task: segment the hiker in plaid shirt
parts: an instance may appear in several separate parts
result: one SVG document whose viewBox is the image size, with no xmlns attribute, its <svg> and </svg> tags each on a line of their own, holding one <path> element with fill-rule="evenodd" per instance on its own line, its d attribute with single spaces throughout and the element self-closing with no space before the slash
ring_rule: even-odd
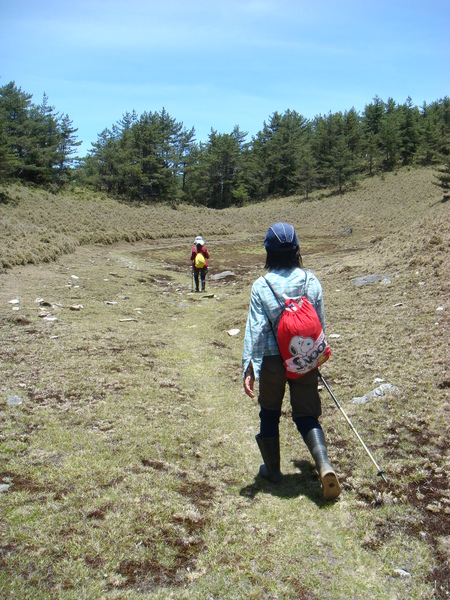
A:
<svg viewBox="0 0 450 600">
<path fill-rule="evenodd" d="M 260 433 L 255 437 L 264 462 L 260 469 L 259 474 L 274 483 L 281 483 L 279 432 L 281 409 L 287 382 L 289 386 L 293 420 L 314 459 L 322 483 L 324 499 L 336 499 L 340 493 L 340 485 L 328 457 L 324 433 L 318 420 L 321 414 L 321 403 L 318 391 L 318 370 L 314 369 L 298 379 L 287 379 L 285 367 L 278 348 L 275 332 L 282 309 L 263 276 L 253 283 L 245 335 L 242 361 L 244 373 L 244 391 L 250 398 L 254 398 L 254 382 L 259 379 Z M 314 308 L 325 330 L 325 317 L 321 284 L 312 272 L 303 270 L 298 240 L 294 226 L 280 222 L 270 226 L 265 238 L 267 279 L 280 300 L 291 298 L 297 301 L 304 295 Z"/>
</svg>

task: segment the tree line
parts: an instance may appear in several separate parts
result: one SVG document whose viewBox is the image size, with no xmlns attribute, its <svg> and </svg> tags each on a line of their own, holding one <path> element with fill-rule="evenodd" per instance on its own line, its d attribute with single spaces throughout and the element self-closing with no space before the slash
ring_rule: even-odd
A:
<svg viewBox="0 0 450 600">
<path fill-rule="evenodd" d="M 62 186 L 70 181 L 73 175 L 74 158 L 77 148 L 82 142 L 77 141 L 76 130 L 68 115 L 55 112 L 55 107 L 51 106 L 45 93 L 41 105 L 31 103 L 32 96 L 16 86 L 14 82 L 10 83 L 0 88 L 0 181 L 19 180 L 47 186 Z"/>
<path fill-rule="evenodd" d="M 79 143 L 70 117 L 55 112 L 45 95 L 41 105 L 32 105 L 30 96 L 12 83 L 0 88 L 0 177 L 61 186 L 71 180 L 134 202 L 185 202 L 220 208 L 261 200 L 270 196 L 298 194 L 306 198 L 312 190 L 331 187 L 340 193 L 356 184 L 359 178 L 405 166 L 437 164 L 439 183 L 448 191 L 450 150 L 450 99 L 446 97 L 418 108 L 409 97 L 402 105 L 390 98 L 385 102 L 377 96 L 359 113 L 353 108 L 347 111 L 320 115 L 310 120 L 293 110 L 272 114 L 257 134 L 248 140 L 248 134 L 236 126 L 231 133 L 222 134 L 212 129 L 206 142 L 197 142 L 195 128 L 187 129 L 163 108 L 160 112 L 127 113 L 109 129 L 102 130 L 85 158 L 74 159 Z"/>
</svg>

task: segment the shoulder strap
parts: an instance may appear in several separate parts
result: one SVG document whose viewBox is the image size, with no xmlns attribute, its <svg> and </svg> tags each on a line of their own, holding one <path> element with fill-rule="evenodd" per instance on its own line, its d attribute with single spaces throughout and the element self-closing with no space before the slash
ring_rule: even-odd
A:
<svg viewBox="0 0 450 600">
<path fill-rule="evenodd" d="M 307 297 L 306 296 L 306 288 L 307 286 L 310 273 L 310 269 L 309 269 L 305 271 L 305 281 L 303 287 L 303 296 Z"/>
<path fill-rule="evenodd" d="M 263 277 L 273 294 L 277 301 L 280 306 L 280 307 L 284 308 L 285 305 L 280 300 L 266 276 L 263 276 Z M 305 273 L 305 281 L 303 285 L 302 295 L 301 293 L 299 297 L 307 295 L 306 294 L 306 289 L 310 273 L 310 272 L 309 268 Z"/>
<path fill-rule="evenodd" d="M 268 286 L 272 292 L 277 301 L 280 306 L 280 307 L 284 308 L 284 306 L 281 302 L 274 290 L 268 279 L 265 276 L 263 277 L 266 282 Z"/>
<path fill-rule="evenodd" d="M 272 292 L 278 303 L 281 308 L 284 309 L 284 306 L 280 301 L 272 286 L 266 277 L 264 276 L 263 278 Z M 275 333 L 274 326 L 269 316 L 266 314 L 276 343 L 279 351 L 281 355 L 281 352 L 278 344 L 278 340 L 277 337 Z"/>
</svg>

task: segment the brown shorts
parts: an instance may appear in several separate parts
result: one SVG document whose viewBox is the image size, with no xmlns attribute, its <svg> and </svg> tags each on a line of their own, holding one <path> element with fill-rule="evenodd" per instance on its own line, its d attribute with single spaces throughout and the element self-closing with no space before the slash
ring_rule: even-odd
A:
<svg viewBox="0 0 450 600">
<path fill-rule="evenodd" d="M 299 417 L 311 416 L 319 418 L 321 414 L 321 403 L 318 391 L 318 370 L 316 369 L 305 375 L 297 379 L 293 380 L 287 378 L 283 361 L 280 355 L 264 356 L 260 373 L 258 402 L 264 408 L 271 410 L 281 409 L 287 382 L 290 389 L 290 399 L 292 410 L 292 416 L 293 420 Z"/>
</svg>

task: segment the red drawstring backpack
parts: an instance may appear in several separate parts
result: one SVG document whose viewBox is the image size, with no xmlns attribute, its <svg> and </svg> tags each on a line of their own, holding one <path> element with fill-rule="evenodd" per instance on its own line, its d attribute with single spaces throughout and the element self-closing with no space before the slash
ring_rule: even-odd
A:
<svg viewBox="0 0 450 600">
<path fill-rule="evenodd" d="M 292 299 L 286 299 L 284 307 L 266 277 L 264 278 L 279 304 L 283 309 L 277 328 L 277 337 L 275 333 L 271 322 L 271 327 L 286 368 L 287 378 L 296 379 L 317 368 L 329 359 L 331 350 L 327 342 L 318 316 L 314 308 L 305 296 L 301 297 L 299 303 Z"/>
</svg>

